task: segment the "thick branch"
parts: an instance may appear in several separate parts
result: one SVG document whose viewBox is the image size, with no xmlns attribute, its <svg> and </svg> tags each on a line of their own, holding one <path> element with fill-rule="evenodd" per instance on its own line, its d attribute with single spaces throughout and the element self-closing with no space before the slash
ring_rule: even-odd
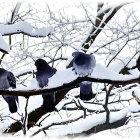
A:
<svg viewBox="0 0 140 140">
<path fill-rule="evenodd" d="M 78 78 L 69 83 L 65 83 L 62 85 L 57 87 L 49 88 L 40 89 L 24 90 L 0 90 L 0 95 L 9 95 L 24 96 L 28 96 L 39 95 L 45 93 L 51 93 L 57 91 L 62 91 L 66 89 L 68 89 L 72 87 L 74 87 L 79 83 L 83 81 L 97 82 L 102 83 L 106 83 L 116 85 L 125 85 L 129 84 L 136 83 L 140 82 L 140 78 L 139 77 L 127 80 L 115 80 L 107 79 L 103 79 L 88 77 L 78 77 Z M 60 93 L 61 95 L 61 92 Z"/>
</svg>

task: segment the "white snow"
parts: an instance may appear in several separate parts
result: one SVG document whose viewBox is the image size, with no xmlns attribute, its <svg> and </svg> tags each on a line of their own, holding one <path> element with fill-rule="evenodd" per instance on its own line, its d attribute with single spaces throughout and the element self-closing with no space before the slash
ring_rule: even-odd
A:
<svg viewBox="0 0 140 140">
<path fill-rule="evenodd" d="M 60 103 L 55 106 L 55 107 L 58 111 L 61 110 L 64 105 L 72 102 L 72 99 L 64 100 L 63 102 L 63 98 Z"/>
<path fill-rule="evenodd" d="M 53 27 L 49 27 L 47 28 L 45 27 L 34 30 L 32 25 L 29 23 L 24 21 L 20 21 L 20 22 L 13 24 L 8 25 L 0 24 L 0 33 L 3 35 L 15 33 L 18 32 L 16 33 L 21 32 L 25 32 L 23 33 L 28 34 L 32 36 L 44 36 L 44 37 L 51 33 L 52 33 L 53 29 Z"/>
<path fill-rule="evenodd" d="M 52 126 L 47 130 L 46 131 L 48 137 L 52 137 L 63 136 L 70 134 L 73 134 L 73 131 L 76 135 L 76 133 L 80 133 L 90 129 L 95 126 L 105 123 L 106 119 L 106 113 L 101 113 L 99 114 L 95 114 L 89 115 L 84 119 L 82 118 L 79 120 L 70 124 L 59 126 Z M 28 132 L 28 136 L 32 135 L 34 133 L 39 129 L 43 128 L 47 126 L 50 126 L 50 124 L 56 124 L 54 123 L 64 122 L 70 120 L 72 120 L 77 118 L 81 115 L 80 111 L 78 114 L 74 113 L 71 117 L 66 118 L 61 114 L 61 110 L 59 113 L 62 115 L 63 119 L 61 118 L 56 117 L 55 114 L 51 114 L 55 117 L 49 117 L 45 120 L 42 123 L 42 127 L 37 127 L 31 128 Z M 121 110 L 122 111 L 112 112 L 110 114 L 110 123 L 116 122 L 116 121 L 121 119 L 128 115 L 130 112 L 134 112 L 140 110 L 140 106 L 135 104 L 135 107 L 131 105 Z M 39 134 L 37 135 L 43 134 L 42 132 Z"/>
<path fill-rule="evenodd" d="M 135 94 L 137 98 L 140 99 L 140 88 L 135 88 L 134 91 L 134 96 Z"/>
<path fill-rule="evenodd" d="M 30 87 L 31 89 L 35 89 L 39 88 L 38 82 L 37 82 L 36 78 L 33 78 L 31 81 Z"/>
<path fill-rule="evenodd" d="M 60 70 L 56 72 L 56 74 L 49 79 L 48 87 L 46 88 L 51 88 L 60 86 L 66 83 L 72 82 L 74 80 L 79 76 L 75 75 L 74 71 L 72 71 L 72 68 L 70 68 L 65 70 Z"/>
<path fill-rule="evenodd" d="M 10 46 L 9 46 L 7 42 L 6 44 L 6 42 L 3 38 L 1 34 L 0 35 L 0 49 L 5 50 L 3 51 L 9 52 L 10 50 Z"/>
<path fill-rule="evenodd" d="M 36 29 L 33 33 L 34 35 L 38 35 L 37 34 L 41 36 L 46 36 L 54 31 L 54 28 L 52 27 L 47 27 L 49 28 L 43 27 L 42 28 Z"/>
<path fill-rule="evenodd" d="M 114 71 L 109 69 L 109 68 L 104 67 L 99 64 L 97 64 L 92 73 L 90 77 L 96 78 L 99 79 L 103 79 L 118 80 L 122 80 L 120 81 L 126 80 L 130 80 L 130 79 L 138 77 L 140 75 L 133 75 L 135 76 L 131 75 L 127 75 L 119 74 L 118 73 Z"/>
</svg>

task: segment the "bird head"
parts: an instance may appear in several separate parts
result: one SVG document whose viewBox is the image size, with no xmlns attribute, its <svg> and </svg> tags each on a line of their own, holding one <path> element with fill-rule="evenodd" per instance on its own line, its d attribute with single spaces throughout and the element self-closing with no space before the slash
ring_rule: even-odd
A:
<svg viewBox="0 0 140 140">
<path fill-rule="evenodd" d="M 4 72 L 8 71 L 2 68 L 0 68 L 0 75 L 6 73 Z"/>
<path fill-rule="evenodd" d="M 39 58 L 39 60 L 38 58 L 35 62 L 35 66 L 37 67 L 41 65 L 46 65 L 47 64 L 45 60 Z"/>
<path fill-rule="evenodd" d="M 74 58 L 80 55 L 81 54 L 85 54 L 81 52 L 73 52 L 72 55 Z"/>
<path fill-rule="evenodd" d="M 73 61 L 78 65 L 82 65 L 86 64 L 90 57 L 89 55 L 81 52 L 75 52 L 73 53 L 72 54 L 73 58 L 74 57 Z"/>
</svg>

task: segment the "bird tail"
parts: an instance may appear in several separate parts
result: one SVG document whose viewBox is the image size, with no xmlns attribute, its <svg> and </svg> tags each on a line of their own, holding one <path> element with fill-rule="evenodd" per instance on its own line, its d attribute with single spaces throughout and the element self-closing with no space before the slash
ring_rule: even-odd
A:
<svg viewBox="0 0 140 140">
<path fill-rule="evenodd" d="M 42 94 L 43 100 L 43 110 L 46 112 L 51 112 L 55 110 L 55 93 L 52 93 L 48 94 Z"/>
<path fill-rule="evenodd" d="M 140 56 L 137 61 L 137 64 L 136 65 L 139 71 L 140 71 Z"/>
<path fill-rule="evenodd" d="M 83 82 L 81 83 L 80 84 L 80 99 L 82 100 L 86 100 L 86 101 L 90 100 L 95 97 L 95 94 L 93 94 L 92 89 L 92 83 L 90 82 Z"/>
<path fill-rule="evenodd" d="M 95 97 L 95 94 L 92 93 L 92 91 L 87 94 L 80 92 L 80 99 L 82 100 L 86 100 L 86 101 L 90 100 Z"/>
<path fill-rule="evenodd" d="M 9 109 L 11 113 L 13 113 L 17 112 L 17 106 L 16 101 L 18 97 L 12 96 L 8 96 L 4 97 L 5 100 L 8 104 Z"/>
</svg>

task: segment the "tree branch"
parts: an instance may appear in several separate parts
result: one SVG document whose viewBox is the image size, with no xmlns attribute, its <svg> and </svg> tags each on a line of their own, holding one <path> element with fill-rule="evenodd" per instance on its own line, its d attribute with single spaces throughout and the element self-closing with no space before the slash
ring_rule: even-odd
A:
<svg viewBox="0 0 140 140">
<path fill-rule="evenodd" d="M 119 5 L 114 8 L 109 8 L 105 10 L 104 10 L 99 14 L 98 14 L 96 18 L 96 22 L 94 26 L 93 26 L 89 35 L 82 45 L 83 48 L 87 50 L 92 44 L 98 35 L 109 21 L 110 21 L 121 7 L 129 3 L 124 3 L 120 5 Z M 107 16 L 105 20 L 103 22 L 103 19 L 105 15 L 106 15 L 107 15 Z M 102 7 L 103 4 L 99 5 L 98 6 L 98 7 Z M 107 14 L 109 13 L 109 14 L 108 16 Z M 95 27 L 96 25 L 96 29 Z"/>
<path fill-rule="evenodd" d="M 97 14 L 96 18 L 95 23 L 92 27 L 92 28 L 89 34 L 85 40 L 82 44 L 81 46 L 82 46 L 84 52 L 88 52 L 87 51 L 94 42 L 97 37 L 99 34 L 110 20 L 111 20 L 120 8 L 127 4 L 130 4 L 128 3 L 129 2 L 125 3 L 119 5 L 114 8 L 110 8 L 110 7 L 104 10 L 102 10 L 104 4 L 103 3 L 99 3 L 98 5 Z M 67 67 L 68 68 L 72 67 L 72 60 Z M 105 16 L 106 16 L 107 16 L 106 18 Z M 104 16 L 105 18 L 104 20 Z"/>
<path fill-rule="evenodd" d="M 59 122 L 53 122 L 49 124 L 49 125 L 42 128 L 41 128 L 31 135 L 31 137 L 35 136 L 36 135 L 42 131 L 48 130 L 51 126 L 58 125 L 63 125 L 77 121 L 82 118 L 84 117 L 82 115 L 74 119 L 72 118 L 73 119 L 63 120 Z"/>
<path fill-rule="evenodd" d="M 114 86 L 115 85 L 111 85 L 109 88 L 109 89 L 108 91 L 105 84 L 106 95 L 105 104 L 103 106 L 106 112 L 106 124 L 107 124 L 111 123 L 109 122 L 110 118 L 110 111 L 108 107 L 109 98 L 111 91 Z"/>
<path fill-rule="evenodd" d="M 39 38 L 48 36 L 52 33 L 49 33 L 45 35 L 36 34 L 28 33 L 24 31 L 14 31 L 12 32 L 2 33 L 2 36 L 5 36 L 17 34 L 21 34 L 26 35 L 30 37 L 34 37 Z"/>
<path fill-rule="evenodd" d="M 5 90 L 1 89 L 0 91 L 0 95 L 9 95 L 24 96 L 28 96 L 39 95 L 45 93 L 52 93 L 57 91 L 61 91 L 72 88 L 77 86 L 77 84 L 83 81 L 88 81 L 92 82 L 105 83 L 116 85 L 126 85 L 134 83 L 139 83 L 140 81 L 140 77 L 132 78 L 134 79 L 125 80 L 121 79 L 123 80 L 115 80 L 107 79 L 103 79 L 88 77 L 78 77 L 78 78 L 68 83 L 62 83 L 64 84 L 56 87 L 48 88 L 41 89 L 21 90 L 16 89 L 14 90 Z"/>
</svg>

